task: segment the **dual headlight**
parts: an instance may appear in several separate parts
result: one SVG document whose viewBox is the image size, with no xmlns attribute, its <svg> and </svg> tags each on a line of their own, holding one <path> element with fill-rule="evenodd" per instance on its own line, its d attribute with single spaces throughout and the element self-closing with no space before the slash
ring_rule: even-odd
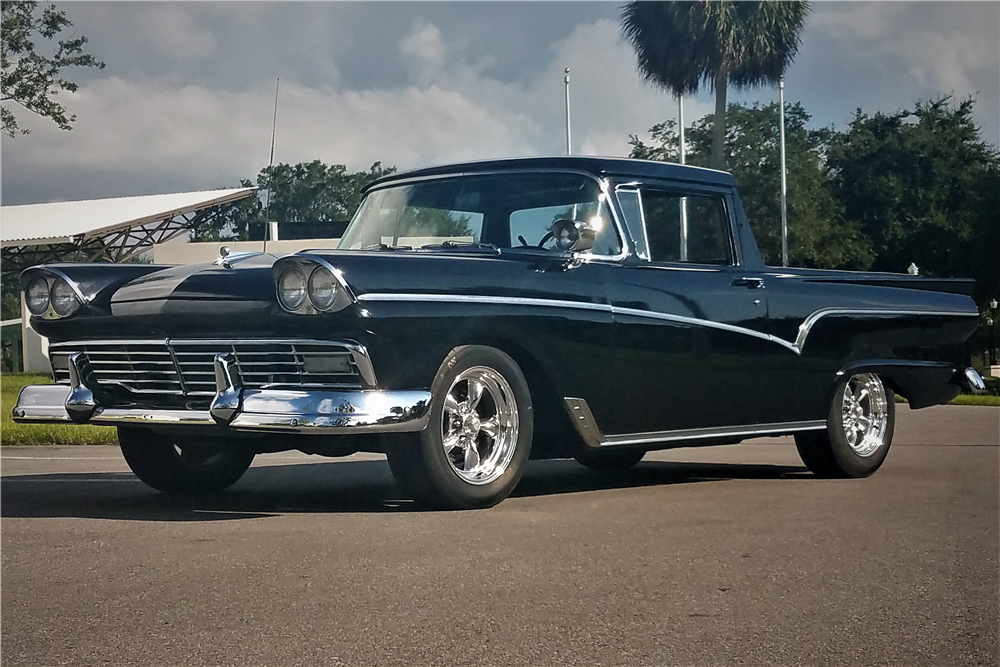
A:
<svg viewBox="0 0 1000 667">
<path fill-rule="evenodd" d="M 293 266 L 284 270 L 280 275 L 277 282 L 277 295 L 280 303 L 284 309 L 293 312 L 301 310 L 307 302 L 318 312 L 328 312 L 334 309 L 338 300 L 339 281 L 330 269 L 321 265 L 311 269 L 307 267 Z"/>
<path fill-rule="evenodd" d="M 34 315 L 40 317 L 50 316 L 53 312 L 55 317 L 62 318 L 70 316 L 78 310 L 81 304 L 78 295 L 65 279 L 61 277 L 55 277 L 49 280 L 40 276 L 32 279 L 25 290 L 25 299 L 28 310 Z"/>
</svg>

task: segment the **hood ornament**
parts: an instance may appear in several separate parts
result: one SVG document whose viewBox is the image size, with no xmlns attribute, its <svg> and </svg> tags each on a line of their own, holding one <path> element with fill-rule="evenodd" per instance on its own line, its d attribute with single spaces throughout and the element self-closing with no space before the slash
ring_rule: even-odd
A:
<svg viewBox="0 0 1000 667">
<path fill-rule="evenodd" d="M 213 263 L 213 265 L 220 266 L 231 270 L 232 266 L 228 259 L 231 253 L 230 247 L 224 245 L 219 248 L 219 256 Z"/>
</svg>

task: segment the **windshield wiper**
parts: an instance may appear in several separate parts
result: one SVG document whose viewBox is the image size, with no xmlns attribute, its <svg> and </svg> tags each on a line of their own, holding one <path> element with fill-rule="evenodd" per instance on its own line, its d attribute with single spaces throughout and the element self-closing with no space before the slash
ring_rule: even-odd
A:
<svg viewBox="0 0 1000 667">
<path fill-rule="evenodd" d="M 436 248 L 449 249 L 481 249 L 488 250 L 494 254 L 501 254 L 500 248 L 491 243 L 474 242 L 464 241 L 446 240 L 441 243 L 435 244 L 426 244 L 421 246 L 421 249 L 432 249 Z"/>
<path fill-rule="evenodd" d="M 406 250 L 413 250 L 412 246 L 397 246 L 389 245 L 382 243 L 378 243 L 367 246 L 361 248 L 361 250 L 376 250 L 383 251 Z"/>
</svg>

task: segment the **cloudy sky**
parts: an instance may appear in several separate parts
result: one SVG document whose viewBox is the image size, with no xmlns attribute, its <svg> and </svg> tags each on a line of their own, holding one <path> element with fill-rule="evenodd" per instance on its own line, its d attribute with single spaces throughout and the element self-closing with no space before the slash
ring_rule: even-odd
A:
<svg viewBox="0 0 1000 667">
<path fill-rule="evenodd" d="M 89 37 L 89 50 L 108 65 L 103 71 L 73 71 L 81 89 L 63 101 L 78 118 L 72 132 L 59 131 L 53 123 L 18 114 L 29 135 L 0 139 L 0 176 L 3 205 L 233 187 L 242 178 L 254 178 L 268 160 L 276 78 L 280 77 L 275 161 L 291 163 L 316 159 L 361 170 L 377 160 L 402 168 L 477 158 L 563 153 L 565 149 L 563 67 L 570 67 L 574 153 L 626 155 L 628 137 L 676 114 L 676 102 L 638 78 L 633 51 L 621 39 L 618 2 L 368 2 L 58 2 L 75 25 L 72 32 Z M 1000 2 L 816 2 L 803 35 L 801 51 L 786 76 L 786 101 L 801 101 L 817 126 L 844 127 L 856 109 L 890 112 L 940 94 L 977 97 L 976 117 L 986 141 L 1000 144 Z M 707 93 L 685 101 L 688 122 L 711 110 L 712 99 Z M 777 98 L 777 89 L 763 88 L 730 97 L 735 100 L 769 102 Z"/>
</svg>

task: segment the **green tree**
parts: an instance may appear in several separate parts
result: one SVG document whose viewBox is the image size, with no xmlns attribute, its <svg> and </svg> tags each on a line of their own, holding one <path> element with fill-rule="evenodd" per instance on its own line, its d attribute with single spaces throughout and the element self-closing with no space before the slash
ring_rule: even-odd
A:
<svg viewBox="0 0 1000 667">
<path fill-rule="evenodd" d="M 30 131 L 20 127 L 14 113 L 6 103 L 13 102 L 31 112 L 51 119 L 60 129 L 70 130 L 76 117 L 68 113 L 65 107 L 53 98 L 61 91 L 75 92 L 79 85 L 61 75 L 66 67 L 91 67 L 103 69 L 105 64 L 83 50 L 88 38 L 81 36 L 55 41 L 54 50 L 48 54 L 40 53 L 36 48 L 35 40 L 39 38 L 50 41 L 56 40 L 60 32 L 73 25 L 64 12 L 47 3 L 38 14 L 38 4 L 35 0 L 19 1 L 3 0 L 0 4 L 2 19 L 2 54 L 0 58 L 2 69 L 2 105 L 0 112 L 3 133 L 12 138 L 18 133 L 26 134 Z"/>
<path fill-rule="evenodd" d="M 256 179 L 258 195 L 243 200 L 214 221 L 196 231 L 193 240 L 248 240 L 250 224 L 264 223 L 265 207 L 260 195 L 265 190 L 270 198 L 266 213 L 270 220 L 279 222 L 282 226 L 299 223 L 328 223 L 349 220 L 360 203 L 362 187 L 381 176 L 395 172 L 395 167 L 383 167 L 381 162 L 375 162 L 367 171 L 349 172 L 346 166 L 341 164 L 328 165 L 318 160 L 291 165 L 283 163 L 262 169 Z M 249 187 L 255 184 L 245 179 L 241 181 L 241 187 Z"/>
<path fill-rule="evenodd" d="M 835 134 L 829 129 L 810 130 L 806 126 L 811 117 L 798 102 L 785 107 L 790 264 L 797 266 L 821 268 L 868 269 L 874 259 L 871 245 L 856 223 L 846 221 L 842 205 L 832 194 L 832 175 L 826 166 L 825 155 Z M 729 121 L 724 145 L 726 159 L 739 185 L 742 203 L 765 262 L 774 266 L 781 263 L 780 161 L 779 142 L 780 136 L 778 103 L 763 106 L 731 104 L 728 110 Z M 631 157 L 671 161 L 676 159 L 678 142 L 675 121 L 668 121 L 651 128 L 652 143 L 647 145 L 634 135 L 630 137 Z M 697 121 L 687 131 L 691 164 L 703 166 L 710 165 L 713 136 L 713 118 L 709 115 Z"/>
<path fill-rule="evenodd" d="M 977 295 L 981 304 L 1000 291 L 996 255 L 1000 222 L 1000 171 L 997 148 L 983 141 L 973 119 L 974 100 L 967 99 L 955 105 L 949 96 L 918 103 L 910 110 L 870 115 L 858 110 L 848 129 L 831 143 L 828 161 L 834 173 L 833 192 L 844 206 L 847 219 L 857 223 L 873 244 L 876 255 L 873 268 L 881 271 L 902 272 L 915 262 L 922 275 L 941 277 L 977 277 Z"/>
<path fill-rule="evenodd" d="M 724 144 L 726 133 L 727 87 L 739 89 L 777 83 L 798 50 L 801 31 L 810 8 L 809 2 L 699 0 L 692 2 L 658 2 L 632 1 L 623 6 L 622 30 L 636 51 L 639 70 L 645 79 L 677 95 L 695 94 L 704 86 L 715 92 L 715 117 L 711 164 L 716 168 L 725 168 Z"/>
</svg>

